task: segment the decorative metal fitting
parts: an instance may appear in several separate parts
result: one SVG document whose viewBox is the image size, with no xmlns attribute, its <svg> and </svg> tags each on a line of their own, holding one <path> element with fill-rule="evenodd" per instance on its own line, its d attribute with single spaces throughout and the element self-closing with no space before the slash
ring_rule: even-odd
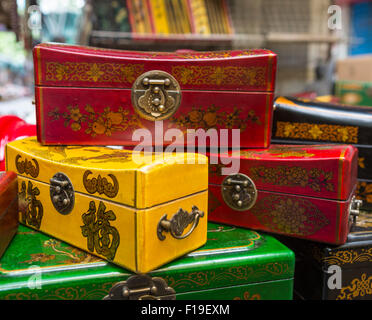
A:
<svg viewBox="0 0 372 320">
<path fill-rule="evenodd" d="M 153 70 L 145 73 L 138 77 L 134 83 L 132 89 L 132 103 L 136 111 L 142 118 L 153 121 L 162 120 L 169 118 L 173 114 L 175 113 L 179 106 L 181 101 L 181 89 L 176 79 L 171 75 L 166 72 L 157 70 Z"/>
<path fill-rule="evenodd" d="M 183 239 L 187 237 L 192 233 L 199 223 L 199 219 L 204 216 L 204 212 L 201 211 L 195 206 L 192 207 L 192 212 L 190 213 L 180 208 L 176 214 L 170 219 L 172 220 L 167 220 L 167 214 L 163 215 L 158 224 L 157 229 L 157 235 L 160 240 L 166 239 L 162 232 L 169 232 L 174 238 L 179 239 Z M 193 224 L 190 230 L 186 234 L 182 235 L 184 231 L 192 222 Z"/>
<path fill-rule="evenodd" d="M 363 202 L 362 200 L 356 199 L 356 198 L 354 195 L 349 206 L 349 213 L 350 221 L 354 224 L 356 223 L 357 217 L 360 213 L 360 207 L 362 206 Z"/>
<path fill-rule="evenodd" d="M 222 196 L 226 204 L 231 208 L 238 211 L 245 211 L 251 208 L 255 203 L 257 199 L 257 190 L 255 185 L 253 181 L 247 176 L 243 174 L 239 173 L 228 176 L 224 179 L 222 183 L 221 190 Z"/>
<path fill-rule="evenodd" d="M 64 215 L 69 214 L 72 210 L 74 206 L 74 191 L 72 183 L 69 179 L 64 173 L 58 172 L 50 180 L 50 197 L 53 204 L 56 210 L 60 213 Z"/>
<path fill-rule="evenodd" d="M 110 290 L 108 295 L 103 298 L 103 300 L 175 300 L 176 298 L 175 292 L 173 288 L 169 287 L 164 279 L 157 277 L 152 278 L 147 275 L 133 275 L 125 281 L 119 282 L 114 285 Z"/>
</svg>

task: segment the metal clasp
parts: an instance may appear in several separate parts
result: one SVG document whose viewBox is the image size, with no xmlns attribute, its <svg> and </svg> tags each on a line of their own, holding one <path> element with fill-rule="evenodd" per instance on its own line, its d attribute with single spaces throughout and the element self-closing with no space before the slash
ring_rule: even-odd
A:
<svg viewBox="0 0 372 320">
<path fill-rule="evenodd" d="M 147 275 L 133 275 L 125 281 L 119 282 L 114 285 L 110 290 L 108 295 L 103 298 L 103 300 L 175 300 L 176 298 L 175 292 L 173 288 L 169 287 L 164 279 L 157 277 L 152 278 Z"/>
<path fill-rule="evenodd" d="M 168 119 L 179 107 L 181 99 L 181 92 L 180 87 L 176 79 L 165 71 L 154 70 L 145 73 L 138 77 L 134 83 L 132 89 L 132 103 L 137 113 L 142 117 L 152 121 Z"/>
<path fill-rule="evenodd" d="M 221 190 L 222 196 L 226 204 L 231 208 L 238 211 L 245 211 L 251 208 L 255 204 L 257 197 L 257 190 L 255 185 L 253 181 L 247 176 L 243 174 L 240 173 L 228 176 L 224 179 L 222 183 Z"/>
<path fill-rule="evenodd" d="M 67 176 L 64 173 L 58 172 L 50 180 L 50 197 L 53 205 L 58 212 L 65 215 L 71 212 L 74 206 L 74 190 L 71 182 Z"/>
<path fill-rule="evenodd" d="M 362 200 L 356 199 L 356 198 L 354 195 L 349 206 L 349 211 L 350 219 L 353 224 L 355 224 L 358 216 L 359 216 L 360 212 L 360 207 L 362 206 L 363 202 Z"/>
</svg>

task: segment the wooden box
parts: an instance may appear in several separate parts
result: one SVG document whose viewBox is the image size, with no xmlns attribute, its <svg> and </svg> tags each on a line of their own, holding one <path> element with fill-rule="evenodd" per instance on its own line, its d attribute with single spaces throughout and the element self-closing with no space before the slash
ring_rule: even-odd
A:
<svg viewBox="0 0 372 320">
<path fill-rule="evenodd" d="M 340 244 L 345 242 L 351 225 L 350 221 L 353 213 L 357 213 L 359 203 L 354 199 L 357 177 L 357 149 L 349 145 L 273 145 L 266 149 L 242 150 L 210 155 L 209 200 L 209 219 L 215 222 L 224 223 L 327 243 Z M 224 176 L 222 170 L 230 167 L 227 160 L 237 162 L 240 169 Z"/>
<path fill-rule="evenodd" d="M 298 239 L 292 239 L 281 237 L 279 239 L 292 249 L 296 255 L 295 289 L 300 298 L 307 300 L 372 300 L 372 214 L 365 212 L 361 212 L 350 232 L 346 243 L 339 246 L 331 246 Z"/>
<path fill-rule="evenodd" d="M 6 147 L 6 164 L 8 169 L 18 173 L 18 189 L 20 222 L 136 272 L 147 272 L 201 246 L 206 242 L 208 169 L 207 159 L 204 155 L 190 154 L 163 155 L 163 157 L 145 156 L 140 164 L 131 151 L 114 149 L 106 147 L 50 147 L 41 145 L 32 137 L 8 143 Z M 188 164 L 188 160 L 195 163 Z"/>
<path fill-rule="evenodd" d="M 358 161 L 358 175 L 357 198 L 363 200 L 363 209 L 372 209 L 372 112 L 372 108 L 368 107 L 354 106 L 350 106 L 341 104 L 320 102 L 311 100 L 287 97 L 277 97 L 274 103 L 275 110 L 274 115 L 272 139 L 273 143 L 284 144 L 310 144 L 319 143 L 350 144 L 356 146 L 359 152 Z"/>
<path fill-rule="evenodd" d="M 225 129 L 230 133 L 229 140 L 219 139 L 209 142 L 199 138 L 198 145 L 265 148 L 270 144 L 273 94 L 275 85 L 276 55 L 269 50 L 246 50 L 207 52 L 144 52 L 112 50 L 56 44 L 39 44 L 34 49 L 35 90 L 38 133 L 38 141 L 45 145 L 122 145 L 133 146 L 139 143 L 140 138 L 133 136 L 137 129 L 148 129 L 152 136 L 142 144 L 168 146 L 174 139 L 173 144 L 186 145 L 187 129 L 216 129 L 218 134 L 220 129 Z M 232 129 L 240 129 L 240 141 L 232 141 Z M 195 135 L 191 134 L 193 138 L 188 140 L 188 145 L 195 144 Z M 169 128 L 174 131 L 166 133 Z"/>
<path fill-rule="evenodd" d="M 208 241 L 203 247 L 189 254 L 145 275 L 135 275 L 131 272 L 113 265 L 56 239 L 21 225 L 18 233 L 0 264 L 0 299 L 13 300 L 85 300 L 116 299 L 130 300 L 145 299 L 210 300 L 292 300 L 294 273 L 294 253 L 271 236 L 244 229 L 208 223 Z"/>
</svg>

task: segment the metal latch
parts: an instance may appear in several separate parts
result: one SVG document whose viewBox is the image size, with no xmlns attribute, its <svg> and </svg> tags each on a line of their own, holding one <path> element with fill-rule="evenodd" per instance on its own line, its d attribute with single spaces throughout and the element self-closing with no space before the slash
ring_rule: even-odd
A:
<svg viewBox="0 0 372 320">
<path fill-rule="evenodd" d="M 175 113 L 179 106 L 181 101 L 181 89 L 176 79 L 171 75 L 166 72 L 157 70 L 153 70 L 145 73 L 138 77 L 134 83 L 132 89 L 132 103 L 136 111 L 142 118 L 153 121 L 162 120 L 166 119 Z"/>
<path fill-rule="evenodd" d="M 152 278 L 147 275 L 133 275 L 125 281 L 119 282 L 114 285 L 110 290 L 107 296 L 104 297 L 103 300 L 175 300 L 176 298 L 175 292 L 173 288 L 169 287 L 164 279 L 157 277 Z"/>
<path fill-rule="evenodd" d="M 351 222 L 354 224 L 356 223 L 357 217 L 360 213 L 360 207 L 362 206 L 363 202 L 364 201 L 355 198 L 355 196 L 353 196 L 349 206 L 349 214 Z"/>
<path fill-rule="evenodd" d="M 65 215 L 71 212 L 74 206 L 74 191 L 72 183 L 69 179 L 64 173 L 58 172 L 50 179 L 50 195 L 51 201 L 56 210 L 60 213 Z"/>
<path fill-rule="evenodd" d="M 255 185 L 253 181 L 247 176 L 243 174 L 239 173 L 228 176 L 224 179 L 222 183 L 221 190 L 222 196 L 226 204 L 233 209 L 239 211 L 245 211 L 251 208 L 255 204 L 257 197 L 257 190 Z"/>
</svg>

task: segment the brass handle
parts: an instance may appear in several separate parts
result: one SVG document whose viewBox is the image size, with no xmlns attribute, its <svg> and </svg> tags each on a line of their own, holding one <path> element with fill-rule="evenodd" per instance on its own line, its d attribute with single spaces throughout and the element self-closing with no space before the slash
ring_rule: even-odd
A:
<svg viewBox="0 0 372 320">
<path fill-rule="evenodd" d="M 162 232 L 169 232 L 176 239 L 183 239 L 189 236 L 195 229 L 199 223 L 199 219 L 204 216 L 204 212 L 199 210 L 196 206 L 193 206 L 190 214 L 188 212 L 180 208 L 176 214 L 169 220 L 167 220 L 167 214 L 163 215 L 158 224 L 157 229 L 157 235 L 160 240 L 166 239 Z M 193 224 L 190 230 L 186 234 L 182 235 L 184 231 L 192 222 Z"/>
</svg>

